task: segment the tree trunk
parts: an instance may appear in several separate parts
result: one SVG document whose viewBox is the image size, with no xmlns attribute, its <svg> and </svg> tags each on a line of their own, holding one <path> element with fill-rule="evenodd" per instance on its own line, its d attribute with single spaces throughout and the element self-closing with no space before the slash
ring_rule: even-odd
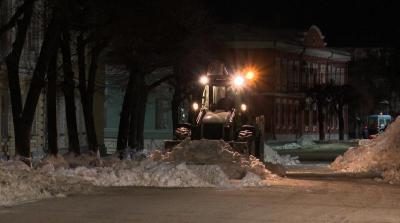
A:
<svg viewBox="0 0 400 223">
<path fill-rule="evenodd" d="M 59 39 L 61 32 L 58 16 L 56 14 L 52 19 L 46 30 L 44 38 L 38 59 L 35 68 L 33 72 L 32 79 L 26 99 L 21 119 L 21 130 L 24 138 L 22 146 L 25 151 L 24 154 L 30 154 L 30 140 L 32 124 L 34 120 L 36 109 L 42 90 L 46 84 L 45 75 L 52 57 L 54 56 L 57 51 L 59 45 Z"/>
<path fill-rule="evenodd" d="M 79 90 L 81 97 L 81 101 L 85 123 L 87 138 L 88 146 L 89 150 L 95 153 L 98 151 L 98 146 L 94 120 L 93 107 L 93 103 L 95 82 L 97 70 L 98 57 L 101 51 L 97 48 L 93 49 L 90 66 L 89 73 L 88 81 L 86 81 L 86 75 L 85 52 L 85 45 L 83 42 L 83 38 L 82 34 L 78 36 L 77 41 L 78 45 L 77 50 L 78 57 L 79 75 Z"/>
<path fill-rule="evenodd" d="M 343 110 L 343 106 L 344 105 L 340 104 L 338 106 L 337 112 L 338 116 L 339 128 L 339 140 L 344 140 L 344 119 Z"/>
<path fill-rule="evenodd" d="M 63 89 L 65 100 L 65 107 L 67 126 L 68 133 L 69 151 L 78 155 L 80 154 L 80 148 L 78 135 L 76 115 L 75 99 L 74 88 L 75 90 L 74 74 L 72 70 L 71 56 L 70 41 L 70 36 L 69 31 L 65 31 L 63 34 L 62 48 L 63 62 L 63 68 L 64 76 Z"/>
<path fill-rule="evenodd" d="M 177 86 L 175 89 L 175 91 L 171 102 L 172 118 L 172 134 L 175 135 L 175 131 L 179 123 L 179 106 L 182 101 L 181 99 L 181 95 L 180 88 L 179 90 Z"/>
<path fill-rule="evenodd" d="M 57 137 L 57 117 L 56 119 L 57 110 L 56 106 L 57 102 L 56 96 L 57 90 L 57 55 L 52 60 L 49 66 L 48 73 L 47 92 L 46 96 L 47 112 L 47 130 L 48 136 L 47 138 L 48 142 L 49 154 L 54 155 L 52 156 L 57 156 L 58 152 Z"/>
<path fill-rule="evenodd" d="M 137 127 L 136 132 L 137 136 L 136 140 L 137 148 L 136 146 L 137 151 L 142 151 L 144 148 L 144 130 L 145 118 L 146 108 L 148 95 L 148 91 L 145 87 L 141 93 L 139 98 L 137 98 L 138 102 L 138 106 L 136 107 L 137 113 Z"/>
<path fill-rule="evenodd" d="M 26 157 L 30 157 L 30 141 L 32 124 L 34 120 L 35 113 L 38 101 L 42 90 L 46 83 L 45 80 L 45 76 L 49 63 L 49 62 L 56 51 L 59 41 L 60 28 L 59 23 L 58 17 L 56 14 L 52 19 L 46 30 L 42 44 L 41 50 L 34 69 L 30 86 L 26 98 L 24 107 L 18 118 L 17 125 L 16 140 L 17 154 Z"/>
<path fill-rule="evenodd" d="M 87 97 L 88 95 L 87 104 L 87 115 L 85 116 L 88 120 L 87 122 L 88 124 L 87 129 L 89 129 L 88 134 L 88 138 L 90 142 L 91 146 L 91 151 L 95 152 L 95 154 L 98 150 L 98 146 L 96 130 L 95 125 L 93 109 L 94 103 L 94 98 L 96 82 L 96 78 L 98 67 L 98 60 L 103 49 L 104 49 L 105 45 L 98 45 L 101 43 L 97 43 L 97 44 L 92 50 L 91 57 L 91 61 L 89 69 L 87 91 Z"/>
<path fill-rule="evenodd" d="M 121 113 L 121 120 L 122 118 L 122 112 L 127 112 L 130 114 L 124 114 L 125 118 L 130 122 L 122 123 L 120 122 L 120 132 L 126 134 L 128 138 L 124 139 L 121 135 L 121 143 L 127 144 L 126 140 L 129 139 L 129 146 L 136 149 L 136 151 L 140 151 L 144 149 L 144 127 L 146 107 L 148 94 L 151 90 L 155 88 L 172 77 L 172 75 L 166 76 L 156 81 L 150 85 L 147 85 L 145 79 L 145 73 L 152 73 L 149 71 L 147 72 L 131 73 L 129 82 L 133 81 L 127 90 L 130 90 L 129 95 L 130 93 L 129 103 L 125 101 L 127 95 L 125 95 L 123 106 L 129 111 L 124 111 L 124 107 Z"/>
<path fill-rule="evenodd" d="M 318 115 L 319 132 L 319 139 L 320 141 L 324 141 L 325 139 L 325 125 L 324 127 L 325 115 L 323 109 L 323 105 L 321 103 L 317 103 Z"/>
<path fill-rule="evenodd" d="M 32 18 L 33 10 L 33 3 L 27 8 L 21 21 L 17 24 L 16 34 L 11 53 L 6 57 L 6 63 L 8 75 L 8 80 L 12 111 L 14 127 L 15 146 L 17 155 L 28 157 L 30 156 L 29 151 L 29 147 L 24 149 L 23 145 L 27 143 L 22 141 L 29 141 L 29 135 L 25 134 L 21 134 L 20 118 L 22 114 L 22 100 L 20 83 L 19 74 L 19 66 L 21 55 L 26 39 L 27 31 Z M 24 139 L 24 137 L 28 137 L 28 139 Z"/>
<path fill-rule="evenodd" d="M 138 115 L 137 108 L 139 105 L 139 100 L 137 100 L 139 92 L 137 86 L 135 85 L 136 86 L 132 89 L 132 101 L 129 110 L 130 115 L 129 126 L 128 146 L 132 149 L 137 148 L 137 125 Z M 136 98 L 135 101 L 133 98 Z"/>
<path fill-rule="evenodd" d="M 128 141 L 130 122 L 130 111 L 133 101 L 132 102 L 133 96 L 134 80 L 136 73 L 131 70 L 129 77 L 128 83 L 126 88 L 122 107 L 121 110 L 120 116 L 119 127 L 117 143 L 117 151 L 119 152 L 120 158 L 123 158 L 124 153 L 128 145 Z"/>
<path fill-rule="evenodd" d="M 147 98 L 147 87 L 145 81 L 145 76 L 142 74 L 136 74 L 135 77 L 135 86 L 133 90 L 132 98 L 133 102 L 130 108 L 130 116 L 129 139 L 129 144 L 130 148 L 135 149 L 137 152 L 143 150 L 144 140 L 144 133 L 143 135 L 144 129 L 145 113 Z"/>
</svg>

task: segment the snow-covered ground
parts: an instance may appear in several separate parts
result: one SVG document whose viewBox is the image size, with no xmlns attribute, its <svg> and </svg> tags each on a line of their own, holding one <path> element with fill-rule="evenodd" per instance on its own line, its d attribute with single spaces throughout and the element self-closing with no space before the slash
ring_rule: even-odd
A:
<svg viewBox="0 0 400 223">
<path fill-rule="evenodd" d="M 89 192 L 95 186 L 142 186 L 165 187 L 234 187 L 267 186 L 266 180 L 276 178 L 276 176 L 270 173 L 260 161 L 254 157 L 242 155 L 236 152 L 226 143 L 222 141 L 204 140 L 185 140 L 170 152 L 166 154 L 162 154 L 158 151 L 153 152 L 150 157 L 142 160 L 125 160 L 121 161 L 116 158 L 100 159 L 94 156 L 87 156 L 74 157 L 70 155 L 44 158 L 39 162 L 35 162 L 33 169 L 19 161 L 0 161 L 0 205 L 12 205 L 17 203 L 57 196 L 61 197 L 69 194 Z"/>
</svg>

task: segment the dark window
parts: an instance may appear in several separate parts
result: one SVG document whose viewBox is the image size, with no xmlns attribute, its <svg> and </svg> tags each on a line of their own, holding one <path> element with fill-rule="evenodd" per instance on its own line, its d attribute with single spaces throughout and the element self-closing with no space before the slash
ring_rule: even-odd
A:
<svg viewBox="0 0 400 223">
<path fill-rule="evenodd" d="M 310 111 L 308 107 L 309 106 L 307 106 L 304 112 L 304 122 L 305 130 L 308 131 L 309 131 L 310 121 Z"/>
<path fill-rule="evenodd" d="M 158 129 L 168 129 L 169 127 L 169 116 L 170 118 L 169 109 L 169 104 L 167 100 L 163 99 L 156 99 L 156 117 L 155 128 Z"/>
<path fill-rule="evenodd" d="M 288 63 L 287 59 L 283 58 L 281 62 L 281 79 L 282 89 L 283 91 L 287 90 L 287 82 L 288 78 L 287 80 L 288 68 Z"/>
<path fill-rule="evenodd" d="M 275 61 L 275 72 L 276 84 L 275 89 L 280 90 L 281 86 L 281 71 L 280 66 L 281 60 L 278 56 Z"/>
<path fill-rule="evenodd" d="M 313 106 L 313 112 L 312 116 L 313 116 L 312 118 L 313 122 L 313 126 L 317 126 L 318 122 L 318 113 L 315 103 Z"/>
</svg>

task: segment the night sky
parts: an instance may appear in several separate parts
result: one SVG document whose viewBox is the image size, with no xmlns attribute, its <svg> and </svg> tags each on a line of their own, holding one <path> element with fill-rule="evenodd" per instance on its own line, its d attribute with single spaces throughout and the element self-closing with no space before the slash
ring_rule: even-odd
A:
<svg viewBox="0 0 400 223">
<path fill-rule="evenodd" d="M 218 23 L 239 23 L 270 28 L 286 28 L 303 29 L 315 24 L 320 27 L 324 35 L 329 46 L 352 47 L 352 46 L 363 47 L 383 46 L 392 45 L 400 41 L 398 40 L 400 27 L 400 7 L 397 6 L 396 1 L 385 0 L 379 1 L 328 1 L 324 0 L 316 1 L 312 1 L 300 0 L 296 1 L 284 0 L 273 1 L 237 0 L 209 0 L 208 5 L 209 12 Z"/>
</svg>

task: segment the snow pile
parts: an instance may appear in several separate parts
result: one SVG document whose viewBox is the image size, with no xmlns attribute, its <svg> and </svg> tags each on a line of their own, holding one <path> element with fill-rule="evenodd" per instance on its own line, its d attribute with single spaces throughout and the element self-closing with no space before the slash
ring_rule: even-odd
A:
<svg viewBox="0 0 400 223">
<path fill-rule="evenodd" d="M 276 146 L 273 148 L 280 150 L 291 150 L 303 148 L 312 147 L 317 145 L 313 140 L 307 137 L 303 136 L 299 138 L 298 138 L 296 142 L 288 143 L 280 146 Z"/>
<path fill-rule="evenodd" d="M 290 165 L 295 165 L 299 163 L 298 157 L 293 157 L 289 156 L 291 155 L 281 156 L 269 146 L 266 144 L 264 144 L 264 162 L 273 163 L 273 164 Z"/>
<path fill-rule="evenodd" d="M 251 172 L 248 172 L 245 177 L 241 179 L 239 186 L 240 187 L 259 187 L 268 186 L 268 184 L 260 178 L 261 177 Z"/>
<path fill-rule="evenodd" d="M 219 140 L 196 140 L 184 139 L 181 143 L 174 147 L 172 151 L 162 155 L 158 153 L 153 155 L 152 157 L 154 161 L 159 161 L 171 163 L 178 163 L 185 162 L 190 165 L 194 164 L 199 165 L 215 165 L 219 166 L 229 179 L 242 179 L 249 171 L 259 176 L 263 179 L 265 179 L 272 174 L 265 168 L 264 164 L 252 155 L 248 156 L 240 154 L 234 151 L 230 145 L 223 141 Z"/>
<path fill-rule="evenodd" d="M 217 166 L 209 166 L 205 167 L 199 166 L 189 166 L 184 163 L 181 163 L 177 165 L 155 162 L 147 160 L 139 163 L 130 161 L 125 161 L 125 163 L 119 163 L 111 167 L 96 167 L 92 168 L 84 167 L 79 167 L 72 169 L 58 169 L 53 172 L 54 176 L 76 177 L 83 181 L 87 181 L 96 186 L 141 186 L 164 187 L 206 187 L 225 186 L 229 185 L 228 179 L 223 173 L 221 169 Z"/>
<path fill-rule="evenodd" d="M 5 205 L 10 205 L 28 201 L 37 200 L 47 198 L 54 196 L 64 196 L 67 194 L 79 192 L 86 192 L 90 190 L 91 186 L 82 182 L 75 178 L 71 178 L 67 179 L 63 177 L 50 177 L 42 172 L 42 169 L 32 169 L 22 162 L 18 161 L 8 161 L 4 162 L 0 162 L 0 206 Z"/>
<path fill-rule="evenodd" d="M 372 143 L 373 143 L 373 141 L 369 139 L 360 139 L 358 142 L 358 144 L 359 146 L 368 145 Z"/>
<path fill-rule="evenodd" d="M 279 146 L 275 146 L 274 148 L 278 150 L 287 150 L 298 149 L 302 147 L 299 144 L 295 143 L 289 143 Z"/>
<path fill-rule="evenodd" d="M 24 201 L 36 200 L 56 196 L 62 196 L 73 193 L 87 192 L 94 186 L 141 186 L 164 187 L 233 187 L 266 186 L 264 179 L 276 177 L 265 168 L 264 164 L 254 157 L 242 155 L 236 152 L 224 141 L 200 140 L 196 141 L 184 140 L 170 152 L 164 155 L 158 151 L 154 151 L 149 158 L 143 160 L 137 159 L 119 161 L 115 156 L 107 159 L 101 159 L 97 156 L 83 155 L 77 157 L 70 155 L 55 157 L 46 157 L 39 161 L 32 168 L 19 161 L 0 162 L 0 205 L 9 205 Z M 241 179 L 236 185 L 231 179 Z"/>
<path fill-rule="evenodd" d="M 307 137 L 303 136 L 301 136 L 301 137 L 297 139 L 297 144 L 301 146 L 302 147 L 311 147 L 316 145 L 316 143 L 311 139 Z"/>
<path fill-rule="evenodd" d="M 379 135 L 374 140 L 360 140 L 358 147 L 349 149 L 343 156 L 339 156 L 331 165 L 331 168 L 338 171 L 349 172 L 368 172 L 381 174 L 384 180 L 395 183 L 400 183 L 400 118 L 397 118 L 396 121 L 391 124 L 383 134 Z"/>
</svg>

